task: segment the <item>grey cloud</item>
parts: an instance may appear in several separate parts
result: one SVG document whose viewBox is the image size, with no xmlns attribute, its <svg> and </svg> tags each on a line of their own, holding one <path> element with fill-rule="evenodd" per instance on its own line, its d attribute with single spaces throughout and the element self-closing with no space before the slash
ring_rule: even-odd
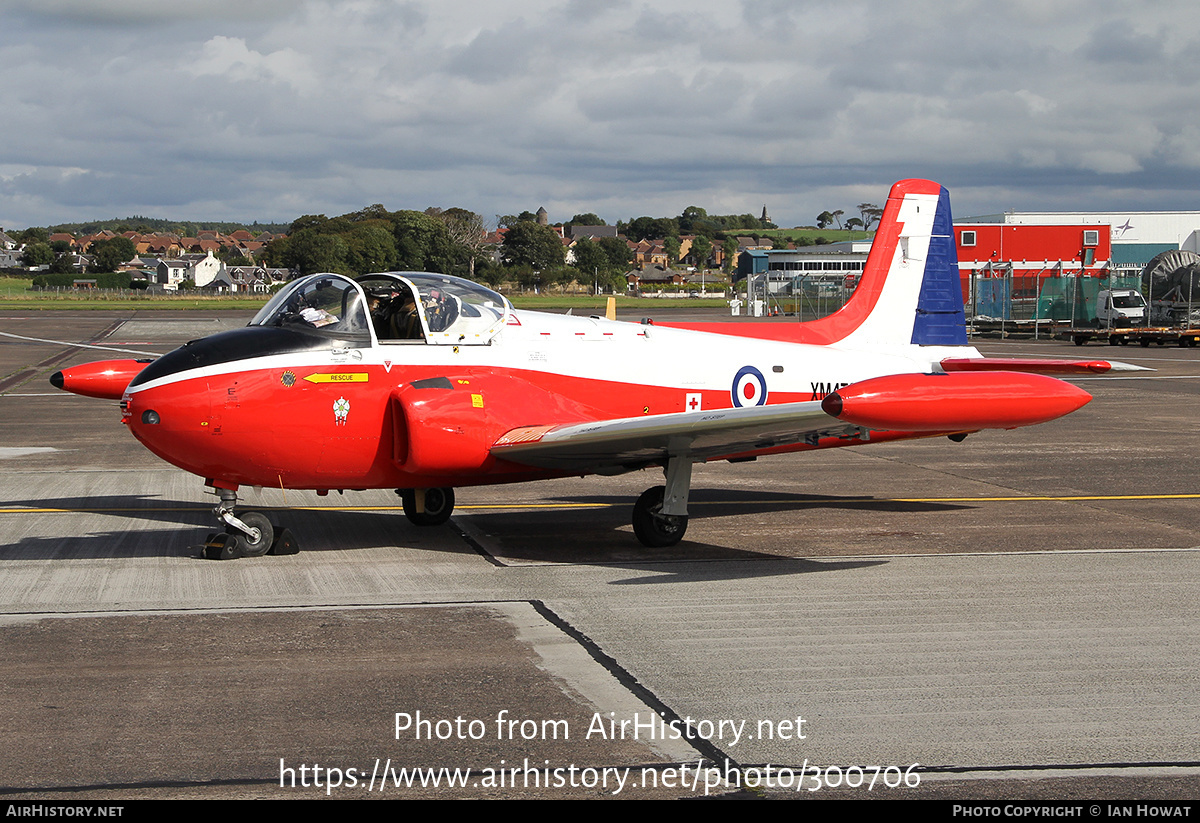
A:
<svg viewBox="0 0 1200 823">
<path fill-rule="evenodd" d="M 304 4 L 291 0 L 192 0 L 186 3 L 165 3 L 158 0 L 106 0 L 102 4 L 90 0 L 0 0 L 0 9 L 7 13 L 50 20 L 59 23 L 107 24 L 125 26 L 148 26 L 198 20 L 268 20 L 285 16 Z"/>
<path fill-rule="evenodd" d="M 807 223 L 836 196 L 876 200 L 900 177 L 932 175 L 969 202 L 1016 197 L 1051 203 L 1078 196 L 1177 197 L 1200 166 L 1200 136 L 1191 113 L 1200 102 L 1200 52 L 1191 41 L 1198 13 L 1185 3 L 1164 2 L 1136 9 L 1114 2 L 944 2 L 807 4 L 769 0 L 726 2 L 552 0 L 536 8 L 517 0 L 306 2 L 199 2 L 182 10 L 129 0 L 104 5 L 128 21 L 124 26 L 85 27 L 92 2 L 0 0 L 10 23 L 0 48 L 6 71 L 0 102 L 8 122 L 0 167 L 28 169 L 0 179 L 0 226 L 52 222 L 104 213 L 174 211 L 174 215 L 290 219 L 300 213 L 338 213 L 379 201 L 394 209 L 457 204 L 491 215 L 537 204 L 623 217 L 636 213 L 674 213 L 690 203 L 742 211 L 768 207 L 784 223 Z M 983 212 L 1023 204 L 995 202 Z"/>
</svg>

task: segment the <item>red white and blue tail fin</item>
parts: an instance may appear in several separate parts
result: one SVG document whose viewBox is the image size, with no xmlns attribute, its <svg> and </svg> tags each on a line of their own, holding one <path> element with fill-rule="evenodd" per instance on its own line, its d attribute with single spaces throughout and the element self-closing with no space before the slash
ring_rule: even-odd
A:
<svg viewBox="0 0 1200 823">
<path fill-rule="evenodd" d="M 853 346 L 908 345 L 967 346 L 963 302 L 948 191 L 935 182 L 915 179 L 897 182 L 891 190 L 856 292 L 843 309 L 828 317 L 806 324 L 806 332 L 825 338 L 826 343 L 842 343 Z"/>
<path fill-rule="evenodd" d="M 670 324 L 701 331 L 817 345 L 841 345 L 866 348 L 917 345 L 944 346 L 967 346 L 963 301 L 948 191 L 938 183 L 914 178 L 896 183 L 891 190 L 857 289 L 845 306 L 827 317 L 804 323 L 736 324 L 732 323 Z"/>
</svg>

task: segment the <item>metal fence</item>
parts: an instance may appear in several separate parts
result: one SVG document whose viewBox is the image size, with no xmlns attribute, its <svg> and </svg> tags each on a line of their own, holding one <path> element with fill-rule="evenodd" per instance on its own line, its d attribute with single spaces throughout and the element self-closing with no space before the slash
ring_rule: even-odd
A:
<svg viewBox="0 0 1200 823">
<path fill-rule="evenodd" d="M 1016 276 L 1008 271 L 974 275 L 964 280 L 966 292 L 964 309 L 969 332 L 1028 333 L 1036 337 L 1060 328 L 1096 325 L 1098 294 L 1106 290 L 1134 289 L 1142 293 L 1148 304 L 1144 325 L 1173 325 L 1193 327 L 1200 325 L 1200 287 L 1189 289 L 1169 303 L 1161 299 L 1169 295 L 1155 295 L 1137 274 L 1038 276 Z M 837 312 L 853 295 L 857 279 L 816 274 L 796 276 L 788 279 L 758 275 L 749 277 L 748 313 L 755 315 L 787 316 L 804 322 Z"/>
<path fill-rule="evenodd" d="M 1007 274 L 999 276 L 976 275 L 970 279 L 970 289 L 965 308 L 968 319 L 1025 321 L 1046 320 L 1064 322 L 1073 325 L 1087 325 L 1095 319 L 1097 294 L 1104 290 L 1141 289 L 1141 277 L 1116 275 L 1103 277 L 1070 275 L 1058 277 L 1020 277 Z"/>
</svg>

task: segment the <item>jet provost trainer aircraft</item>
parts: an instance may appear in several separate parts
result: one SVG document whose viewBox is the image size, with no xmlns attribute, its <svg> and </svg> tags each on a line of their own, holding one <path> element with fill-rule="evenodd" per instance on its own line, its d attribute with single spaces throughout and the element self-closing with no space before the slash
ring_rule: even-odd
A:
<svg viewBox="0 0 1200 823">
<path fill-rule="evenodd" d="M 940 435 L 959 441 L 972 431 L 1033 425 L 1070 413 L 1091 400 L 1089 393 L 1046 373 L 1102 373 L 1122 365 L 1099 361 L 989 360 L 968 346 L 948 193 L 930 180 L 905 180 L 893 186 L 857 291 L 841 311 L 808 323 L 719 323 L 670 326 L 514 310 L 506 298 L 473 282 L 439 274 L 408 272 L 371 274 L 356 279 L 329 273 L 298 278 L 273 297 L 246 327 L 197 340 L 151 362 L 111 361 L 67 368 L 50 378 L 62 390 L 120 400 L 124 422 L 139 441 L 164 460 L 200 476 L 218 495 L 223 537 L 214 534 L 225 556 L 256 556 L 271 550 L 277 530 L 261 512 L 235 510 L 241 485 L 313 490 L 395 488 L 407 516 L 414 525 L 441 525 L 452 515 L 455 487 L 664 468 L 666 482 L 643 493 L 632 510 L 634 532 L 647 547 L 672 546 L 684 536 L 693 463 L 752 460 L 764 455 Z"/>
</svg>

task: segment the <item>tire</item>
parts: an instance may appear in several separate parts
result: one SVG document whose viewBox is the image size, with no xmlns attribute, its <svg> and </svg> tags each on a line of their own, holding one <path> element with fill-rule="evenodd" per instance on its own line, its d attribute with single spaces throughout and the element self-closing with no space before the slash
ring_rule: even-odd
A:
<svg viewBox="0 0 1200 823">
<path fill-rule="evenodd" d="M 1119 345 L 1120 341 L 1117 337 L 1111 335 L 1108 339 L 1109 345 L 1115 346 Z"/>
<path fill-rule="evenodd" d="M 258 512 L 246 512 L 237 517 L 248 526 L 259 530 L 260 534 L 258 540 L 252 540 L 250 536 L 239 531 L 236 534 L 242 555 L 246 557 L 259 557 L 265 555 L 270 549 L 274 540 L 274 528 L 266 516 Z"/>
<path fill-rule="evenodd" d="M 686 516 L 660 514 L 665 494 L 665 486 L 658 486 L 649 489 L 640 496 L 634 507 L 632 522 L 635 534 L 643 545 L 649 548 L 664 548 L 678 544 L 686 532 L 688 520 Z"/>
<path fill-rule="evenodd" d="M 1075 346 L 1082 346 L 1087 343 L 1088 339 L 1082 335 L 1076 335 L 1073 339 Z"/>
<path fill-rule="evenodd" d="M 455 500 L 453 488 L 425 488 L 424 512 L 417 511 L 415 490 L 410 489 L 400 490 L 400 494 L 405 515 L 412 524 L 423 527 L 441 525 L 448 521 L 453 511 Z"/>
</svg>

